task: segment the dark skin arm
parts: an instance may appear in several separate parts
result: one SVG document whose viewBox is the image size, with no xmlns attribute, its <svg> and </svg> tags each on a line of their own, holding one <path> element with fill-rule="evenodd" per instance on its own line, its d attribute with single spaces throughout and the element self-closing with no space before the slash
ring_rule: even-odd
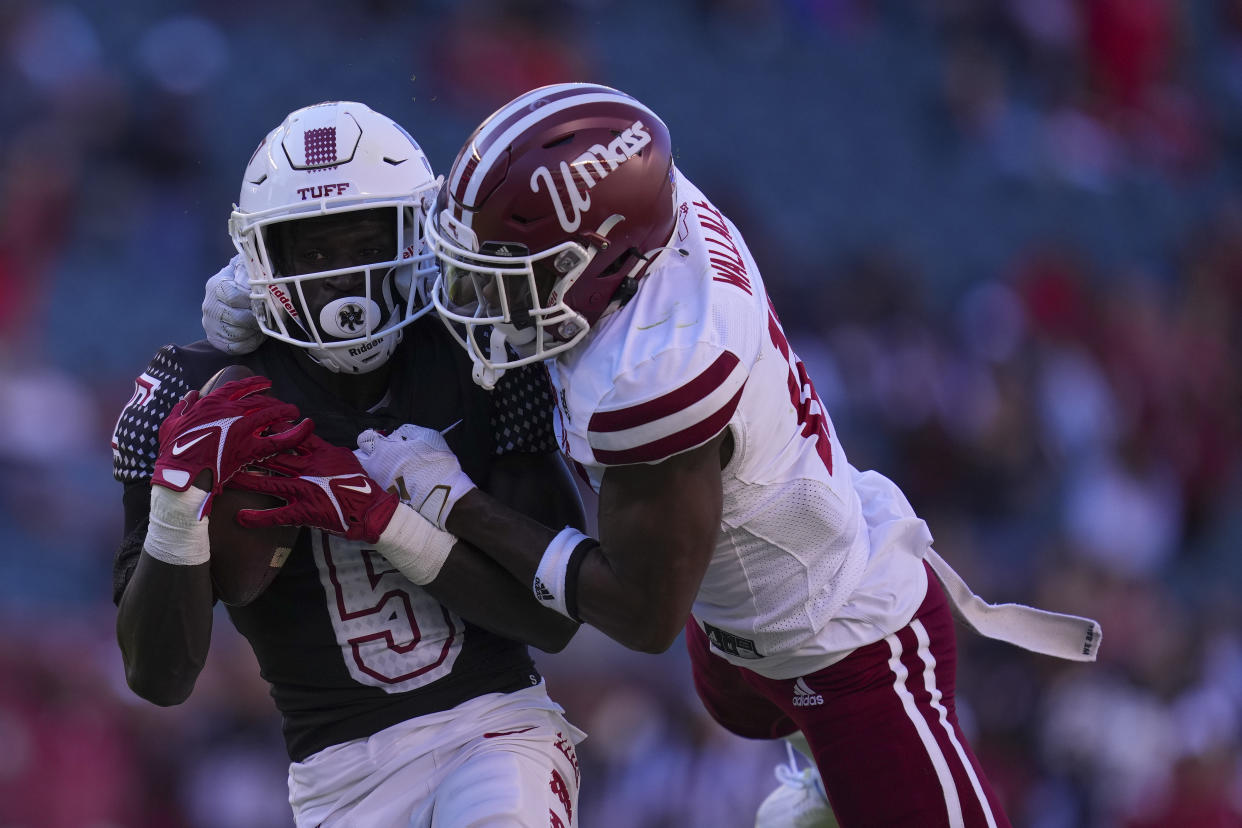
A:
<svg viewBox="0 0 1242 828">
<path fill-rule="evenodd" d="M 683 628 L 716 544 L 723 507 L 721 471 L 731 454 L 732 440 L 727 430 L 707 444 L 659 463 L 608 468 L 601 487 L 598 519 L 600 546 L 588 552 L 579 573 L 577 597 L 580 617 L 630 649 L 654 653 L 666 651 Z M 446 521 L 448 530 L 484 549 L 521 583 L 531 583 L 543 552 L 557 532 L 503 505 L 482 491 L 472 491 L 459 501 Z"/>
<path fill-rule="evenodd" d="M 534 577 L 523 582 L 469 543 L 459 542 L 453 549 L 436 579 L 424 587 L 436 599 L 463 617 L 494 633 L 529 644 L 547 652 L 560 652 L 576 632 L 579 624 L 538 603 L 529 586 Z M 585 520 L 576 488 L 558 454 L 537 455 L 515 454 L 498 458 L 487 484 L 492 500 L 519 514 L 531 515 L 529 520 L 560 527 L 567 525 L 582 529 Z"/>
<path fill-rule="evenodd" d="M 117 638 L 122 654 L 128 687 L 138 696 L 161 707 L 179 704 L 188 699 L 206 659 L 211 636 L 213 595 L 208 564 L 185 566 L 169 564 L 152 558 L 144 551 L 139 554 L 137 565 L 119 601 L 116 628 Z M 127 530 L 132 538 L 136 527 L 145 529 L 150 499 L 149 485 L 144 482 L 127 487 L 124 498 Z"/>
<path fill-rule="evenodd" d="M 213 596 L 208 565 L 180 566 L 160 562 L 143 552 L 118 604 L 117 633 L 128 685 L 137 696 L 160 706 L 178 705 L 188 698 L 205 663 L 211 637 Z M 460 614 L 491 631 L 554 653 L 563 648 L 576 632 L 579 624 L 539 605 L 527 587 L 478 550 L 465 543 L 457 544 L 437 579 L 425 587 L 429 593 Z M 500 499 L 551 524 L 584 526 L 584 517 L 577 491 L 558 455 L 513 455 L 498 459 L 488 483 Z M 145 483 L 132 486 L 125 492 L 126 524 L 130 531 L 146 522 L 150 491 Z"/>
</svg>

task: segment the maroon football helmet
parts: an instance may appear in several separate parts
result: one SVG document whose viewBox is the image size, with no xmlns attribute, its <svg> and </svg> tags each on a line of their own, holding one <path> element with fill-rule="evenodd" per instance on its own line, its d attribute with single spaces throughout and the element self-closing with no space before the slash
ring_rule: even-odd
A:
<svg viewBox="0 0 1242 828">
<path fill-rule="evenodd" d="M 441 317 L 470 354 L 481 384 L 493 382 L 499 370 L 547 358 L 577 345 L 601 316 L 627 301 L 657 253 L 669 242 L 675 224 L 675 189 L 670 137 L 665 124 L 649 109 L 625 93 L 603 86 L 576 83 L 546 86 L 524 94 L 495 112 L 474 132 L 457 157 L 426 225 L 427 243 L 440 260 L 441 274 L 432 292 Z M 482 343 L 486 327 L 491 325 L 490 340 Z"/>
</svg>

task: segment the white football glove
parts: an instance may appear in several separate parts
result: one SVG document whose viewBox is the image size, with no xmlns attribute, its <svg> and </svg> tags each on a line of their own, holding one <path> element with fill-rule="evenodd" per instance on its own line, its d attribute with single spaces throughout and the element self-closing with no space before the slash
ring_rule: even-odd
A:
<svg viewBox="0 0 1242 828">
<path fill-rule="evenodd" d="M 415 507 L 424 518 L 443 531 L 449 515 L 457 501 L 476 486 L 462 470 L 458 460 L 439 431 L 407 423 L 387 436 L 369 429 L 358 435 L 358 450 L 354 452 L 369 476 L 386 488 L 395 488 L 400 498 Z"/>
<path fill-rule="evenodd" d="M 251 309 L 250 290 L 247 271 L 241 255 L 237 253 L 230 262 L 207 281 L 204 300 L 202 306 L 202 324 L 208 340 L 214 347 L 229 354 L 237 355 L 250 353 L 257 349 L 265 338 Z"/>
</svg>

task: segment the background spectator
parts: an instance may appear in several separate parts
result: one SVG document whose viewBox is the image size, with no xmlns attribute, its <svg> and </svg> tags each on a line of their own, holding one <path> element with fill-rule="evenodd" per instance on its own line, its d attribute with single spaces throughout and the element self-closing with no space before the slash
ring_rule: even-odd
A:
<svg viewBox="0 0 1242 828">
<path fill-rule="evenodd" d="M 1242 826 L 1242 555 L 1242 386 L 1242 4 L 1233 0 L 685 0 L 519 0 L 322 2 L 13 0 L 0 9 L 0 609 L 0 826 L 286 826 L 289 822 L 278 723 L 252 659 L 221 616 L 208 666 L 191 701 L 175 709 L 152 708 L 126 691 L 111 626 L 110 565 L 121 522 L 107 445 L 115 417 L 154 346 L 197 338 L 202 282 L 232 255 L 224 223 L 255 128 L 317 99 L 360 99 L 409 126 L 440 170 L 478 119 L 529 85 L 568 80 L 600 81 L 629 91 L 664 115 L 688 169 L 742 226 L 856 466 L 880 468 L 900 482 L 932 527 L 939 550 L 982 595 L 1099 617 L 1107 634 L 1098 665 L 1066 665 L 963 634 L 959 710 L 1016 826 Z M 564 654 L 538 658 L 554 694 L 592 735 L 583 745 L 582 823 L 589 828 L 744 827 L 771 786 L 781 746 L 733 739 L 703 717 L 686 693 L 684 652 L 638 656 L 585 629 Z"/>
</svg>

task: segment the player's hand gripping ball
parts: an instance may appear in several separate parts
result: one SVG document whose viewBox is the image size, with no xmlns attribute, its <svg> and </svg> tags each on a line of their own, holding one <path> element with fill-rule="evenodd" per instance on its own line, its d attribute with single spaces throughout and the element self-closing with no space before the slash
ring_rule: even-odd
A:
<svg viewBox="0 0 1242 828">
<path fill-rule="evenodd" d="M 237 511 L 244 509 L 266 509 L 285 505 L 283 500 L 270 495 L 238 488 L 226 483 L 222 491 L 214 497 L 209 519 L 210 557 L 210 572 L 215 591 L 220 600 L 230 606 L 245 606 L 260 596 L 278 575 L 296 543 L 300 528 L 295 526 L 244 527 L 236 521 Z M 200 395 L 206 396 L 214 389 L 228 382 L 254 376 L 254 372 L 242 365 L 232 365 L 224 368 L 207 381 L 200 391 Z M 238 473 L 251 473 L 251 467 L 245 467 Z"/>
</svg>

